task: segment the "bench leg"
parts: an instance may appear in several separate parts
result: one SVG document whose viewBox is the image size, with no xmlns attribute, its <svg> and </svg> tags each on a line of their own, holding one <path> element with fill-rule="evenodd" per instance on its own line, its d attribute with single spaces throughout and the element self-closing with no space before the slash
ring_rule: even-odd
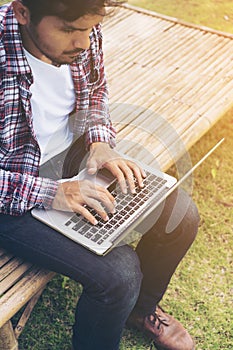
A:
<svg viewBox="0 0 233 350">
<path fill-rule="evenodd" d="M 11 321 L 7 321 L 0 329 L 0 350 L 18 350 L 18 343 L 15 337 L 15 334 L 12 326 Z"/>
<path fill-rule="evenodd" d="M 16 339 L 18 339 L 24 328 L 28 320 L 33 309 L 42 293 L 45 287 L 44 287 L 33 297 L 31 299 L 28 303 L 21 317 L 16 326 L 14 331 Z M 0 349 L 1 350 L 1 347 Z"/>
</svg>

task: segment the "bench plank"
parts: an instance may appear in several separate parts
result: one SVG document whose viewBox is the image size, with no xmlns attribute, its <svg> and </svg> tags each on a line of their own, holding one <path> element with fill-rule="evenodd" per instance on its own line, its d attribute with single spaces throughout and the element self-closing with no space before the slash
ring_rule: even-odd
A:
<svg viewBox="0 0 233 350">
<path fill-rule="evenodd" d="M 55 274 L 54 272 L 47 271 L 35 266 L 33 266 L 20 280 L 16 282 L 12 288 L 5 294 L 0 298 L 0 327 L 9 320 L 13 316 L 41 289 L 52 279 Z"/>
<path fill-rule="evenodd" d="M 104 37 L 105 60 L 110 90 L 110 110 L 114 124 L 118 131 L 118 149 L 139 160 L 166 170 L 174 163 L 212 127 L 233 105 L 233 35 L 208 28 L 187 23 L 174 18 L 149 11 L 126 4 L 116 11 L 115 17 L 106 18 L 103 25 Z"/>
<path fill-rule="evenodd" d="M 8 263 L 5 267 L 1 269 L 1 274 L 2 272 L 5 276 L 4 280 L 1 281 L 0 286 L 0 296 L 12 287 L 16 282 L 17 281 L 29 270 L 32 265 L 33 264 L 27 263 L 22 263 L 22 260 L 16 259 L 14 259 Z"/>
<path fill-rule="evenodd" d="M 1 255 L 0 258 L 0 268 L 2 268 L 13 256 L 13 255 L 6 252 L 6 253 Z M 3 275 L 0 275 L 0 279 L 1 277 Z"/>
</svg>

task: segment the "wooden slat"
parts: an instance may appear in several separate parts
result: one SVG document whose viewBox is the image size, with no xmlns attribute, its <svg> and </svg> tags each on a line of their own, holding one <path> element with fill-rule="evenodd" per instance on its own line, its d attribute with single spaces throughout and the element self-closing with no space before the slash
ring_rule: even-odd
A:
<svg viewBox="0 0 233 350">
<path fill-rule="evenodd" d="M 118 149 L 150 164 L 158 163 L 165 170 L 195 143 L 200 137 L 206 133 L 223 114 L 233 106 L 232 72 L 233 68 L 233 36 L 206 27 L 189 24 L 170 17 L 126 5 L 117 11 L 117 18 L 108 18 L 104 24 L 105 52 L 105 58 L 110 89 L 110 109 L 113 121 L 118 131 Z M 168 153 L 172 149 L 172 155 Z"/>
<path fill-rule="evenodd" d="M 0 284 L 1 286 L 1 281 L 5 279 L 8 275 L 12 273 L 12 271 L 16 268 L 21 264 L 22 264 L 22 259 L 18 258 L 11 258 L 13 259 L 9 259 L 5 265 L 1 268 L 0 273 Z"/>
<path fill-rule="evenodd" d="M 48 283 L 55 274 L 51 272 L 44 270 L 38 267 L 34 267 L 24 276 L 5 294 L 0 298 L 0 327 L 14 315 L 18 311 L 42 288 Z"/>
<path fill-rule="evenodd" d="M 6 264 L 13 256 L 14 255 L 6 253 L 0 256 L 0 268 Z M 0 273 L 0 281 L 1 279 L 1 271 Z"/>
<path fill-rule="evenodd" d="M 33 296 L 28 303 L 23 312 L 16 326 L 14 331 L 16 339 L 18 339 L 24 329 L 25 326 L 31 314 L 44 289 L 43 288 Z"/>
<path fill-rule="evenodd" d="M 7 268 L 9 268 L 8 272 L 9 271 L 8 275 L 4 278 L 4 280 L 0 282 L 0 296 L 7 291 L 19 280 L 20 280 L 30 268 L 32 265 L 33 264 L 26 263 L 22 264 L 23 263 L 20 264 L 14 268 L 13 267 L 12 265 Z"/>
</svg>

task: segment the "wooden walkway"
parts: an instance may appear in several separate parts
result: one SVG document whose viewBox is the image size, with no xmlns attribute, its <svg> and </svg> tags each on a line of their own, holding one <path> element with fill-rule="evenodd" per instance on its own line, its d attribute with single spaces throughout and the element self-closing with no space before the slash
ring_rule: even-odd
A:
<svg viewBox="0 0 233 350">
<path fill-rule="evenodd" d="M 106 19 L 104 23 L 105 60 L 110 88 L 110 108 L 113 120 L 119 132 L 118 141 L 118 148 L 136 158 L 145 161 L 149 164 L 158 165 L 163 169 L 167 169 L 174 162 L 212 127 L 215 122 L 225 114 L 233 105 L 233 35 L 179 21 L 173 18 L 127 5 L 115 11 L 115 15 Z"/>
</svg>

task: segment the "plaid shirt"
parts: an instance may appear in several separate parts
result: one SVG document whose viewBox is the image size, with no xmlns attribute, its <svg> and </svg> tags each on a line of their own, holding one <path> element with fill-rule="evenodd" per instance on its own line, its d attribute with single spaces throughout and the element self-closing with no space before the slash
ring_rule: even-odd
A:
<svg viewBox="0 0 233 350">
<path fill-rule="evenodd" d="M 15 215 L 21 215 L 34 207 L 50 209 L 59 183 L 50 179 L 39 177 L 40 150 L 33 127 L 30 97 L 31 99 L 30 87 L 33 82 L 32 72 L 24 54 L 21 38 L 17 21 L 14 16 L 11 4 L 0 7 L 0 99 L 0 213 Z M 108 107 L 108 94 L 103 62 L 102 43 L 102 38 L 100 25 L 94 27 L 90 35 L 90 48 L 84 51 L 71 66 L 72 75 L 76 94 L 76 112 L 73 124 L 73 132 L 78 135 L 85 134 L 87 145 L 96 142 L 106 142 L 114 147 L 115 131 L 111 124 Z"/>
</svg>

